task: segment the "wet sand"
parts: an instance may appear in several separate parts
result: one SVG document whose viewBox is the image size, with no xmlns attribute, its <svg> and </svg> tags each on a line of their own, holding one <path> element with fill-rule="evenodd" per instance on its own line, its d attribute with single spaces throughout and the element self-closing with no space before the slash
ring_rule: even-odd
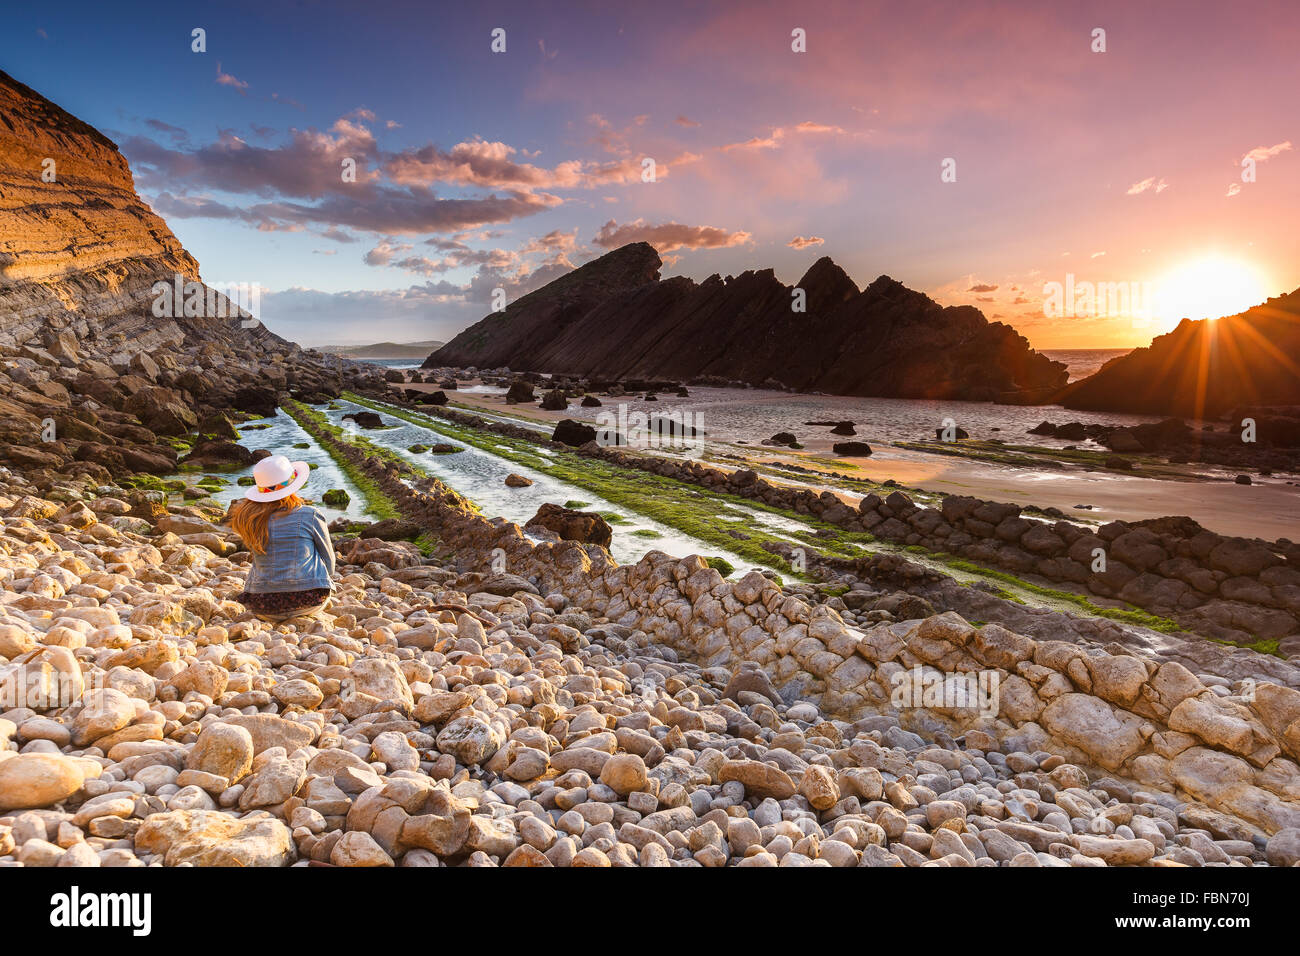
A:
<svg viewBox="0 0 1300 956">
<path fill-rule="evenodd" d="M 1214 478 L 1179 481 L 1106 472 L 1090 472 L 1068 465 L 1063 469 L 1029 469 L 873 444 L 874 455 L 867 458 L 837 458 L 831 470 L 876 481 L 894 480 L 907 487 L 1059 509 L 1069 517 L 1088 521 L 1134 520 L 1171 515 L 1187 515 L 1218 534 L 1277 540 L 1280 536 L 1295 539 L 1300 528 L 1300 486 L 1286 484 L 1295 476 L 1257 477 L 1249 487 Z M 835 437 L 809 439 L 802 452 L 756 445 L 722 445 L 718 448 L 729 454 L 741 453 L 754 462 L 785 462 L 825 471 Z M 507 405 L 503 395 L 457 391 L 447 393 L 450 400 L 463 406 L 552 424 L 573 415 L 573 410 L 562 412 L 541 410 L 536 404 Z M 845 502 L 856 502 L 859 496 L 832 488 Z M 437 385 L 416 385 L 402 386 L 436 392 Z M 740 463 L 711 462 L 721 468 L 743 467 Z M 802 482 L 817 487 L 817 475 L 807 475 Z M 1076 503 L 1093 505 L 1092 510 L 1074 509 Z M 784 483 L 800 483 L 792 475 Z M 768 480 L 781 481 L 779 477 L 767 474 Z"/>
</svg>

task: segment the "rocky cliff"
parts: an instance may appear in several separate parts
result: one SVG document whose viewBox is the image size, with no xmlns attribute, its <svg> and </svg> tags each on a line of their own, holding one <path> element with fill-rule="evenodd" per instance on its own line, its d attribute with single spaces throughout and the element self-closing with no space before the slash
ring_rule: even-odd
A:
<svg viewBox="0 0 1300 956">
<path fill-rule="evenodd" d="M 273 409 L 280 391 L 337 392 L 341 368 L 280 338 L 200 282 L 199 266 L 164 223 L 136 194 L 128 163 L 108 137 L 0 71 L 0 410 L 0 460 L 29 468 L 167 472 L 175 469 L 176 453 L 156 436 L 186 434 L 208 411 L 231 408 L 259 411 Z M 154 309 L 156 282 L 186 291 L 173 299 L 171 311 Z M 203 303 L 198 314 L 184 315 L 185 298 Z"/>
<path fill-rule="evenodd" d="M 1203 417 L 1216 417 L 1245 406 L 1300 406 L 1300 289 L 1235 315 L 1211 320 L 1184 320 L 1172 331 L 1153 340 L 1151 345 L 1111 361 L 1092 376 L 1070 385 L 1058 400 L 1068 408 Z"/>
<path fill-rule="evenodd" d="M 1066 368 L 1033 351 L 1026 340 L 1007 325 L 988 322 L 975 307 L 944 307 L 884 275 L 861 291 L 836 263 L 823 257 L 792 287 L 780 283 L 771 270 L 749 271 L 735 277 L 712 276 L 699 284 L 687 278 L 659 279 L 660 258 L 650 244 L 638 243 L 621 247 L 535 291 L 473 325 L 426 359 L 425 367 L 474 365 L 614 378 L 665 378 L 688 380 L 713 377 L 847 395 L 1023 401 L 1043 399 L 1066 383 Z M 792 309 L 796 288 L 805 294 L 805 312 Z"/>
</svg>

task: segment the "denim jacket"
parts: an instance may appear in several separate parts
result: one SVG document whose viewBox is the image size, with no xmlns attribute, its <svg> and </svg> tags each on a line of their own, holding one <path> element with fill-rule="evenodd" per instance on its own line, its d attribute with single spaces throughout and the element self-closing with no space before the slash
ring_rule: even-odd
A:
<svg viewBox="0 0 1300 956">
<path fill-rule="evenodd" d="M 252 553 L 252 565 L 245 584 L 247 593 L 277 593 L 331 587 L 331 576 L 335 569 L 334 551 L 323 514 L 309 506 L 302 506 L 290 512 L 278 512 L 269 521 L 267 551 L 263 554 Z"/>
</svg>

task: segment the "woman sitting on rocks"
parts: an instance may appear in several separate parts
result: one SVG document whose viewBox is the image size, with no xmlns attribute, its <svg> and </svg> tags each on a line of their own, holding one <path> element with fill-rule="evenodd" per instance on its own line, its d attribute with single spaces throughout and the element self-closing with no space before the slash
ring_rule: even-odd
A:
<svg viewBox="0 0 1300 956">
<path fill-rule="evenodd" d="M 237 599 L 260 619 L 276 622 L 315 614 L 328 606 L 335 563 L 334 551 L 324 517 L 296 494 L 307 481 L 309 466 L 303 461 L 292 462 L 281 454 L 262 459 L 253 468 L 254 487 L 231 510 L 230 524 L 253 555 L 244 591 Z"/>
</svg>

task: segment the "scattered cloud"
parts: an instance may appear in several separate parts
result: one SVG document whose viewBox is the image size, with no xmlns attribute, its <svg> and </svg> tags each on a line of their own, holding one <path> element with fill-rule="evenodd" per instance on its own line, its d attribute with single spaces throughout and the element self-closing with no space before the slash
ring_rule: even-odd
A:
<svg viewBox="0 0 1300 956">
<path fill-rule="evenodd" d="M 1168 188 L 1168 184 L 1164 178 L 1149 177 L 1134 184 L 1128 188 L 1126 195 L 1138 195 L 1148 191 L 1153 191 L 1158 194 Z"/>
<path fill-rule="evenodd" d="M 184 129 L 153 118 L 145 118 L 144 124 L 156 132 L 169 137 L 174 143 L 179 144 L 186 142 L 189 136 L 188 132 Z"/>
<path fill-rule="evenodd" d="M 846 132 L 843 129 L 837 126 L 822 124 L 810 121 L 804 121 L 795 125 L 794 129 L 799 132 L 814 133 L 834 133 L 838 134 Z"/>
<path fill-rule="evenodd" d="M 229 86 L 239 91 L 241 95 L 247 95 L 249 84 L 222 70 L 220 61 L 218 60 L 216 82 L 220 85 Z"/>
<path fill-rule="evenodd" d="M 981 283 L 977 282 L 970 287 L 967 291 L 977 293 L 987 293 L 997 291 L 1000 285 L 996 284 Z"/>
<path fill-rule="evenodd" d="M 222 131 L 216 141 L 191 149 L 169 148 L 147 137 L 132 137 L 123 142 L 123 151 L 130 157 L 140 189 L 157 191 L 174 216 L 240 219 L 267 230 L 314 223 L 391 235 L 456 231 L 507 222 L 560 205 L 561 198 L 539 190 L 540 185 L 563 182 L 582 183 L 584 173 L 574 170 L 536 172 L 508 162 L 509 147 L 477 141 L 458 153 L 439 154 L 433 146 L 422 168 L 418 154 L 384 154 L 360 113 L 338 119 L 328 131 L 291 129 L 286 143 L 272 148 L 251 144 L 231 131 Z M 443 197 L 432 190 L 436 181 L 468 186 L 498 186 L 502 191 L 470 197 Z M 258 197 L 267 201 L 240 207 L 202 195 L 206 191 Z M 355 181 L 345 181 L 341 173 L 348 160 L 355 165 Z M 608 171 L 595 170 L 592 174 L 609 176 Z"/>
<path fill-rule="evenodd" d="M 391 155 L 384 162 L 383 171 L 397 185 L 431 185 L 438 182 L 472 186 L 525 189 L 538 189 L 577 185 L 580 180 L 580 163 L 564 163 L 552 170 L 513 160 L 516 149 L 504 143 L 477 139 L 455 144 L 449 151 L 431 144 Z"/>
<path fill-rule="evenodd" d="M 752 238 L 750 233 L 742 231 L 733 232 L 713 226 L 692 226 L 670 221 L 656 225 L 649 224 L 643 219 L 639 219 L 620 225 L 611 219 L 602 226 L 592 241 L 596 245 L 606 249 L 613 249 L 633 242 L 644 241 L 654 246 L 660 253 L 683 249 L 721 248 L 745 244 Z"/>
<path fill-rule="evenodd" d="M 425 240 L 423 244 L 431 246 L 441 251 L 448 251 L 463 250 L 468 248 L 461 239 L 454 237 L 450 238 L 440 237 L 432 237 Z"/>
<path fill-rule="evenodd" d="M 554 230 L 543 236 L 532 239 L 521 249 L 522 254 L 537 253 L 542 253 L 565 256 L 576 251 L 578 247 L 577 236 L 579 228 L 575 227 L 571 232 L 565 232 L 561 230 Z"/>
<path fill-rule="evenodd" d="M 813 246 L 819 246 L 824 244 L 824 238 L 815 236 L 804 237 L 800 236 L 796 236 L 787 243 L 788 247 L 798 250 Z"/>
<path fill-rule="evenodd" d="M 808 121 L 804 121 L 797 124 L 788 130 L 784 127 L 774 127 L 767 136 L 756 136 L 744 141 L 726 144 L 718 148 L 724 152 L 745 149 L 774 149 L 780 146 L 791 131 L 799 133 L 834 133 L 841 134 L 845 132 L 842 128 Z"/>
<path fill-rule="evenodd" d="M 642 182 L 643 157 L 635 156 L 601 162 L 564 161 L 550 169 L 514 160 L 517 149 L 504 143 L 476 139 L 456 144 L 448 150 L 431 144 L 389 155 L 383 160 L 383 172 L 397 185 L 430 185 L 437 183 L 495 188 L 509 188 L 527 191 L 542 189 L 574 189 Z M 655 163 L 656 178 L 664 178 L 674 167 L 697 161 L 699 156 L 684 152 L 672 159 Z"/>
<path fill-rule="evenodd" d="M 320 233 L 321 237 L 340 243 L 357 243 L 359 239 L 344 231 L 333 226 L 331 226 Z"/>
<path fill-rule="evenodd" d="M 679 114 L 674 121 L 677 125 L 688 128 L 695 128 L 701 126 L 701 123 L 690 119 L 684 115 Z"/>
<path fill-rule="evenodd" d="M 1276 156 L 1293 148 L 1292 143 L 1288 140 L 1269 147 L 1260 146 L 1253 149 L 1246 153 L 1242 160 L 1252 159 L 1258 162 L 1266 161 Z"/>
<path fill-rule="evenodd" d="M 397 254 L 408 251 L 414 248 L 409 244 L 385 238 L 363 256 L 363 260 L 366 264 L 374 266 L 384 266 L 389 265 Z"/>
<path fill-rule="evenodd" d="M 1245 154 L 1242 158 L 1239 165 L 1255 164 L 1267 161 L 1284 152 L 1290 151 L 1293 147 L 1291 141 L 1287 140 L 1268 147 L 1264 146 L 1256 147 Z M 1243 182 L 1234 182 L 1229 184 L 1225 198 L 1231 198 L 1240 194 L 1243 189 Z"/>
</svg>

